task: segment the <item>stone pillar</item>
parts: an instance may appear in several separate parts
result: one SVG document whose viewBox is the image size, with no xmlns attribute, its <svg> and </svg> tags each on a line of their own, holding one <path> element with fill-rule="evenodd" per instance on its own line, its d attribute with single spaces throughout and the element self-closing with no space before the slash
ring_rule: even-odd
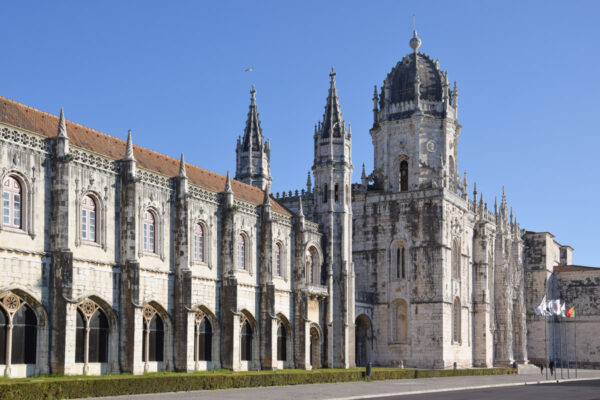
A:
<svg viewBox="0 0 600 400">
<path fill-rule="evenodd" d="M 121 160 L 121 174 L 119 182 L 120 190 L 120 235 L 119 239 L 121 271 L 120 278 L 120 307 L 119 311 L 120 333 L 119 343 L 120 363 L 120 368 L 122 372 L 138 373 L 142 371 L 141 365 L 142 361 L 141 346 L 142 320 L 140 290 L 140 265 L 137 258 L 137 190 L 136 163 L 132 155 L 132 148 L 129 141 L 128 147 L 131 151 L 131 157 Z"/>
<path fill-rule="evenodd" d="M 220 257 L 222 269 L 221 273 L 223 277 L 220 291 L 221 355 L 221 367 L 235 370 L 239 369 L 240 352 L 239 354 L 240 332 L 237 295 L 238 287 L 238 283 L 234 271 L 234 249 L 235 239 L 233 199 L 233 193 L 231 189 L 230 180 L 228 174 L 226 188 L 222 195 L 220 211 L 221 236 L 220 251 Z"/>
<path fill-rule="evenodd" d="M 192 289 L 192 273 L 189 267 L 189 229 L 188 214 L 187 179 L 182 155 L 182 166 L 180 175 L 174 178 L 175 197 L 174 204 L 174 214 L 172 230 L 174 242 L 173 255 L 175 274 L 174 297 L 174 365 L 176 371 L 190 371 L 194 369 L 193 352 L 188 351 L 195 346 L 188 340 L 190 336 L 188 331 L 190 320 L 195 317 L 191 311 Z"/>
<path fill-rule="evenodd" d="M 513 325 L 512 321 L 513 307 L 513 297 L 514 289 L 511 285 L 510 273 L 511 269 L 508 260 L 508 253 L 510 250 L 505 242 L 506 236 L 505 232 L 497 235 L 495 252 L 496 256 L 495 275 L 495 307 L 496 327 L 495 350 L 495 359 L 494 364 L 498 366 L 511 366 L 514 360 L 513 353 Z"/>
<path fill-rule="evenodd" d="M 294 233 L 294 267 L 292 272 L 293 292 L 293 314 L 292 329 L 293 353 L 294 367 L 301 369 L 310 369 L 308 347 L 310 343 L 309 336 L 309 327 L 307 321 L 307 305 L 305 259 L 305 235 L 304 216 L 302 214 L 295 216 Z"/>
<path fill-rule="evenodd" d="M 51 177 L 50 186 L 51 206 L 50 215 L 50 285 L 49 289 L 50 305 L 49 309 L 50 329 L 50 373 L 55 374 L 64 374 L 67 361 L 65 357 L 67 343 L 65 339 L 65 334 L 67 322 L 67 303 L 72 297 L 73 269 L 73 255 L 69 247 L 69 210 L 70 172 L 69 139 L 59 132 L 59 136 L 53 138 L 53 155 L 51 159 L 50 173 Z M 61 112 L 61 120 L 65 125 Z"/>
<path fill-rule="evenodd" d="M 275 318 L 275 287 L 272 280 L 273 273 L 272 269 L 273 249 L 271 208 L 269 194 L 269 188 L 267 187 L 263 204 L 261 207 L 260 246 L 260 256 L 259 275 L 260 279 L 259 324 L 260 333 L 259 342 L 259 349 L 261 368 L 269 370 L 276 368 L 276 352 L 273 354 L 273 321 Z"/>
<path fill-rule="evenodd" d="M 473 250 L 473 305 L 474 309 L 473 324 L 473 366 L 486 368 L 492 366 L 493 338 L 491 334 L 490 295 L 489 290 L 489 277 L 491 273 L 490 268 L 492 260 L 489 259 L 490 249 L 492 242 L 490 235 L 489 228 L 485 222 L 481 222 L 475 227 Z"/>
</svg>

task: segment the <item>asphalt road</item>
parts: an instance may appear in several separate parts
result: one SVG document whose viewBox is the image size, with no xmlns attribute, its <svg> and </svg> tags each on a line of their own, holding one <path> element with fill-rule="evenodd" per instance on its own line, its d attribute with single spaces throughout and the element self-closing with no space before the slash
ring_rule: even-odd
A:
<svg viewBox="0 0 600 400">
<path fill-rule="evenodd" d="M 491 400 L 532 400 L 536 399 L 551 400 L 600 400 L 600 380 L 591 380 L 587 381 L 582 381 L 533 385 L 470 390 L 443 392 L 415 395 L 406 395 L 387 397 L 369 398 L 369 400 L 435 400 L 439 399 L 448 400 L 480 399 Z"/>
</svg>

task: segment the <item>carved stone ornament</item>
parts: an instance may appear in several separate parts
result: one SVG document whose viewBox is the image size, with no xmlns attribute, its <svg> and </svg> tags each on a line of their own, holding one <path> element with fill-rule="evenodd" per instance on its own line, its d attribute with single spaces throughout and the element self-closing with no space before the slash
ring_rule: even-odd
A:
<svg viewBox="0 0 600 400">
<path fill-rule="evenodd" d="M 96 303 L 88 299 L 86 299 L 79 304 L 78 307 L 86 318 L 90 319 L 99 307 Z"/>
<path fill-rule="evenodd" d="M 20 307 L 22 303 L 21 299 L 17 296 L 16 295 L 11 293 L 6 296 L 2 301 L 4 307 L 8 312 L 12 314 L 16 312 Z"/>
<path fill-rule="evenodd" d="M 435 152 L 436 145 L 434 141 L 433 140 L 429 140 L 426 144 L 425 146 L 427 151 L 431 153 Z"/>
<path fill-rule="evenodd" d="M 451 231 L 453 236 L 459 236 L 462 234 L 463 230 L 462 226 L 457 218 L 454 218 L 453 223 L 452 221 Z"/>
<path fill-rule="evenodd" d="M 197 310 L 195 313 L 195 321 L 198 325 L 206 316 L 204 312 L 200 310 Z"/>
<path fill-rule="evenodd" d="M 148 305 L 145 305 L 143 311 L 143 316 L 145 320 L 149 323 L 157 312 L 152 306 Z"/>
</svg>

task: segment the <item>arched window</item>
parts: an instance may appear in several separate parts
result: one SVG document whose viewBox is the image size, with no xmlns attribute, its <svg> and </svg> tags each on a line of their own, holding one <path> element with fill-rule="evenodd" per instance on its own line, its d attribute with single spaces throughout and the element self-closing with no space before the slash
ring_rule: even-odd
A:
<svg viewBox="0 0 600 400">
<path fill-rule="evenodd" d="M 200 314 L 196 316 L 195 333 L 195 347 L 196 361 L 212 361 L 212 337 L 213 333 L 211 324 L 209 320 L 206 316 Z"/>
<path fill-rule="evenodd" d="M 8 318 L 4 310 L 0 309 L 0 364 L 6 364 L 6 346 L 7 332 Z"/>
<path fill-rule="evenodd" d="M 241 361 L 252 361 L 252 339 L 253 333 L 249 321 L 246 320 L 242 325 L 241 334 Z"/>
<path fill-rule="evenodd" d="M 105 314 L 97 304 L 90 300 L 86 300 L 78 305 L 76 320 L 76 344 L 75 361 L 81 363 L 104 363 L 108 361 L 108 345 L 109 331 L 108 320 Z"/>
<path fill-rule="evenodd" d="M 155 218 L 152 212 L 146 211 L 143 218 L 143 250 L 152 253 L 156 252 L 155 251 Z"/>
<path fill-rule="evenodd" d="M 461 304 L 459 298 L 457 297 L 454 302 L 453 307 L 453 315 L 452 319 L 453 323 L 453 342 L 461 344 Z"/>
<path fill-rule="evenodd" d="M 392 312 L 393 310 L 392 323 L 392 337 L 394 342 L 406 342 L 408 339 L 408 310 L 407 303 L 403 300 L 398 300 L 393 303 Z"/>
<path fill-rule="evenodd" d="M 408 161 L 404 160 L 400 162 L 400 191 L 407 191 L 408 189 Z"/>
<path fill-rule="evenodd" d="M 5 226 L 17 228 L 22 228 L 22 188 L 20 183 L 16 179 L 11 176 L 7 176 L 4 180 L 3 185 L 3 222 Z"/>
<path fill-rule="evenodd" d="M 144 330 L 143 334 L 142 361 L 146 362 L 151 361 L 163 361 L 164 339 L 164 328 L 162 319 L 154 308 L 148 305 L 144 307 L 143 324 Z"/>
<path fill-rule="evenodd" d="M 237 268 L 243 270 L 248 270 L 247 265 L 246 261 L 247 261 L 246 255 L 247 247 L 246 239 L 244 234 L 240 234 L 238 235 L 237 244 Z"/>
<path fill-rule="evenodd" d="M 280 323 L 277 332 L 277 361 L 287 361 L 287 338 L 286 329 L 283 323 Z"/>
<path fill-rule="evenodd" d="M 406 249 L 404 245 L 400 245 L 396 250 L 396 278 L 399 279 L 406 279 Z"/>
<path fill-rule="evenodd" d="M 327 203 L 328 199 L 328 185 L 326 184 L 324 184 L 323 189 L 323 203 Z"/>
<path fill-rule="evenodd" d="M 308 283 L 316 284 L 320 284 L 320 273 L 319 268 L 320 268 L 318 252 L 312 247 L 307 250 L 305 257 L 306 257 L 306 269 L 307 279 Z"/>
<path fill-rule="evenodd" d="M 27 304 L 23 304 L 14 315 L 12 319 L 12 364 L 36 364 L 37 329 L 37 319 L 34 312 Z"/>
<path fill-rule="evenodd" d="M 334 187 L 334 201 L 337 202 L 339 201 L 339 185 L 336 183 Z"/>
<path fill-rule="evenodd" d="M 282 276 L 281 255 L 282 251 L 281 250 L 281 245 L 280 243 L 276 243 L 273 250 L 273 268 L 276 276 Z"/>
<path fill-rule="evenodd" d="M 89 196 L 87 195 L 82 198 L 81 217 L 81 236 L 82 240 L 94 242 L 96 241 L 96 202 Z"/>
<path fill-rule="evenodd" d="M 197 223 L 194 228 L 194 259 L 197 261 L 204 262 L 204 238 L 205 238 L 203 226 L 199 223 Z"/>
<path fill-rule="evenodd" d="M 460 271 L 461 267 L 460 258 L 460 245 L 458 240 L 454 240 L 453 242 L 451 258 L 452 270 L 452 277 L 455 279 L 460 279 Z"/>
</svg>

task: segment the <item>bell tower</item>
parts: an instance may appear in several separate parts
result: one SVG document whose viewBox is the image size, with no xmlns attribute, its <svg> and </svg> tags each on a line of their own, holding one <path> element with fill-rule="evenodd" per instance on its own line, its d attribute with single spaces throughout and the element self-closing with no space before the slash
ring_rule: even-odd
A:
<svg viewBox="0 0 600 400">
<path fill-rule="evenodd" d="M 330 294 L 327 317 L 327 354 L 328 366 L 336 368 L 354 367 L 354 270 L 352 260 L 352 228 L 351 177 L 353 168 L 351 157 L 351 134 L 350 127 L 346 128 L 342 115 L 337 92 L 335 78 L 336 74 L 332 68 L 330 75 L 330 86 L 322 122 L 317 123 L 314 135 L 314 161 L 312 169 L 314 176 L 314 215 L 320 224 L 323 235 L 322 247 L 324 252 L 323 275 L 320 282 L 328 285 Z"/>
<path fill-rule="evenodd" d="M 438 59 L 433 61 L 430 57 L 418 51 L 422 43 L 415 30 L 409 44 L 413 51 L 407 55 L 393 68 L 384 81 L 379 95 L 376 86 L 373 101 L 374 123 L 370 131 L 374 148 L 374 172 L 372 177 L 377 188 L 392 192 L 417 190 L 456 184 L 458 176 L 456 167 L 457 143 L 461 126 L 457 122 L 458 92 L 455 82 L 454 89 L 450 89 L 447 72 L 441 71 Z"/>
</svg>

